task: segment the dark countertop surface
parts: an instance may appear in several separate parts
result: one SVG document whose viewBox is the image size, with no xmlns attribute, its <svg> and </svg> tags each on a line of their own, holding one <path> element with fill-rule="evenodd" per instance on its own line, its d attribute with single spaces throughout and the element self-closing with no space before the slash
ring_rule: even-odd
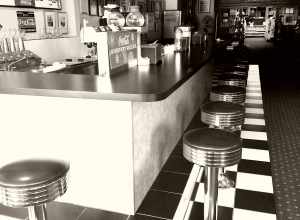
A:
<svg viewBox="0 0 300 220">
<path fill-rule="evenodd" d="M 190 53 L 176 53 L 164 56 L 161 64 L 156 65 L 133 67 L 128 70 L 113 76 L 106 80 L 101 79 L 98 75 L 90 74 L 90 70 L 98 70 L 94 67 L 91 67 L 88 74 L 84 70 L 82 74 L 72 74 L 62 71 L 51 73 L 14 72 L 0 71 L 0 93 L 9 94 L 34 95 L 62 97 L 101 99 L 112 100 L 139 101 L 148 102 L 161 100 L 167 97 L 185 82 L 207 62 L 211 56 L 209 53 L 204 53 L 198 48 L 193 48 Z"/>
</svg>

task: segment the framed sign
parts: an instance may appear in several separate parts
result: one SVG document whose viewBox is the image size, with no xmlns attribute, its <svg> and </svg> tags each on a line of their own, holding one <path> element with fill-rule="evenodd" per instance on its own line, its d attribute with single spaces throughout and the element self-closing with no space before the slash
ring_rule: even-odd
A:
<svg viewBox="0 0 300 220">
<path fill-rule="evenodd" d="M 36 24 L 34 12 L 30 11 L 16 11 L 17 15 L 18 25 L 20 30 L 26 32 L 24 33 L 29 33 L 36 32 Z"/>
<path fill-rule="evenodd" d="M 209 13 L 210 11 L 210 5 L 211 1 L 210 3 L 211 0 L 199 0 L 199 8 L 200 8 L 199 12 L 202 13 Z"/>
<path fill-rule="evenodd" d="M 45 20 L 45 28 L 46 34 L 54 34 L 56 32 L 57 28 L 57 13 L 53 11 L 46 11 L 44 12 Z"/>
<path fill-rule="evenodd" d="M 24 7 L 35 7 L 35 0 L 15 0 L 15 6 Z"/>
<path fill-rule="evenodd" d="M 96 16 L 100 15 L 99 14 L 98 4 L 98 0 L 90 0 L 88 1 L 89 9 L 89 15 Z"/>
<path fill-rule="evenodd" d="M 59 12 L 58 15 L 58 23 L 59 33 L 62 34 L 68 34 L 68 20 L 67 13 L 65 12 Z"/>
<path fill-rule="evenodd" d="M 61 0 L 35 0 L 35 7 L 40 8 L 58 9 L 61 9 Z"/>
</svg>

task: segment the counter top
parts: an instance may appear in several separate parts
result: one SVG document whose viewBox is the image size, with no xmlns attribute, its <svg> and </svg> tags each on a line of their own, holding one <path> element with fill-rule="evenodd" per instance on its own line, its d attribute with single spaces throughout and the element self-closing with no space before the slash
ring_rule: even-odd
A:
<svg viewBox="0 0 300 220">
<path fill-rule="evenodd" d="M 49 73 L 45 74 L 28 72 L 14 72 L 0 71 L 0 93 L 10 94 L 33 95 L 62 97 L 83 98 L 115 100 L 151 102 L 161 100 L 167 97 L 188 79 L 208 61 L 210 57 L 209 53 L 205 54 L 198 48 L 193 48 L 190 53 L 176 53 L 163 56 L 162 63 L 158 65 L 142 66 L 130 68 L 129 70 L 110 77 L 109 79 L 105 80 L 97 75 L 85 74 L 68 74 L 63 71 L 59 73 Z"/>
</svg>

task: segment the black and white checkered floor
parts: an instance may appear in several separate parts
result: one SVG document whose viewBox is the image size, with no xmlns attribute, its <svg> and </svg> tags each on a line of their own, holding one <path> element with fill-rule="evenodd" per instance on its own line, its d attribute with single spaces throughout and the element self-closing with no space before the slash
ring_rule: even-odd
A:
<svg viewBox="0 0 300 220">
<path fill-rule="evenodd" d="M 227 189 L 219 189 L 218 204 L 218 220 L 248 220 L 252 219 L 271 220 L 276 220 L 275 206 L 274 199 L 270 160 L 266 133 L 262 98 L 259 75 L 259 69 L 257 65 L 251 65 L 249 69 L 249 73 L 247 85 L 246 110 L 246 116 L 244 124 L 242 127 L 241 136 L 243 142 L 242 159 L 238 165 L 226 168 L 229 175 L 235 182 L 235 187 Z M 194 165 L 190 174 L 189 179 L 181 198 L 178 208 L 174 216 L 174 220 L 190 220 L 203 219 L 203 211 L 204 185 L 202 181 L 203 168 L 196 165 Z"/>
<path fill-rule="evenodd" d="M 243 143 L 242 159 L 238 166 L 230 167 L 226 169 L 230 176 L 236 183 L 234 188 L 219 190 L 218 209 L 218 220 L 276 220 L 275 206 L 273 192 L 271 169 L 265 124 L 261 90 L 259 76 L 259 70 L 257 65 L 251 65 L 249 71 L 246 105 L 246 116 L 244 124 L 242 127 L 241 136 Z M 50 203 L 47 207 L 49 219 L 80 220 L 89 220 L 93 219 L 104 220 L 172 220 L 196 220 L 203 219 L 203 184 L 201 180 L 203 172 L 203 168 L 192 164 L 186 161 L 182 155 L 182 140 L 175 149 L 161 171 L 135 215 L 131 216 L 122 214 L 76 206 L 71 204 L 55 202 Z M 16 220 L 25 219 L 27 215 L 26 209 L 12 209 L 0 205 L 0 220 Z M 197 113 L 192 121 L 188 129 L 204 126 L 201 122 L 201 114 Z"/>
</svg>

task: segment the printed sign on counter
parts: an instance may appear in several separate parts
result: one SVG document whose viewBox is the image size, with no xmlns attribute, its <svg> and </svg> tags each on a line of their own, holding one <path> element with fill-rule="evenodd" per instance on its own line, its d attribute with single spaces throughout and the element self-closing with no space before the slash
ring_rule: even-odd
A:
<svg viewBox="0 0 300 220">
<path fill-rule="evenodd" d="M 134 62 L 137 62 L 137 32 L 131 31 L 119 31 L 117 32 L 108 32 L 108 39 L 109 59 L 111 72 L 117 72 L 125 69 Z"/>
<path fill-rule="evenodd" d="M 19 29 L 25 32 L 25 33 L 29 33 L 36 32 L 36 24 L 34 12 L 30 11 L 17 11 L 17 17 Z"/>
</svg>

